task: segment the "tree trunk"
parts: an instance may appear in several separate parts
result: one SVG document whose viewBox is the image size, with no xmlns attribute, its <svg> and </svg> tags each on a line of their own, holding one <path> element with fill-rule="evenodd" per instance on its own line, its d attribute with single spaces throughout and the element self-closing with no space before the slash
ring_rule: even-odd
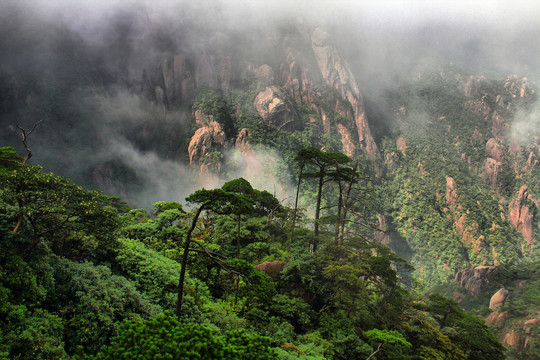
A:
<svg viewBox="0 0 540 360">
<path fill-rule="evenodd" d="M 336 164 L 337 179 L 339 190 L 337 216 L 335 228 L 335 233 L 334 244 L 338 244 L 340 226 L 341 222 L 342 204 L 343 204 L 342 185 L 340 176 L 341 176 L 339 168 L 339 164 Z"/>
<path fill-rule="evenodd" d="M 322 193 L 322 189 L 324 181 L 324 172 L 322 168 L 321 168 L 320 172 L 317 199 L 315 216 L 314 233 L 315 238 L 313 246 L 313 251 L 314 253 L 317 249 L 318 245 L 319 227 L 320 210 L 321 204 Z"/>
<path fill-rule="evenodd" d="M 295 203 L 294 209 L 292 222 L 291 239 L 291 244 L 294 238 L 294 233 L 296 221 L 297 212 L 299 196 L 299 192 L 301 181 L 303 174 L 303 169 L 305 165 L 303 162 L 300 168 L 300 171 L 297 185 Z"/>
<path fill-rule="evenodd" d="M 241 220 L 241 216 L 239 213 L 238 217 L 237 226 L 237 258 L 240 259 L 240 240 Z M 236 280 L 236 289 L 235 293 L 234 306 L 238 305 L 237 304 L 239 287 L 239 275 L 237 275 Z"/>
<path fill-rule="evenodd" d="M 210 204 L 209 202 L 201 205 L 198 210 L 193 220 L 190 228 L 187 234 L 184 247 L 184 251 L 181 264 L 180 279 L 179 277 L 178 291 L 177 289 L 178 294 L 176 308 L 176 316 L 180 319 L 182 302 L 183 298 L 183 294 L 185 275 L 189 251 L 189 247 L 191 240 L 191 235 L 194 230 L 196 226 L 196 223 L 200 215 L 206 206 Z"/>
<path fill-rule="evenodd" d="M 353 173 L 351 179 L 344 202 L 343 206 L 343 210 L 341 226 L 341 232 L 339 242 L 340 245 L 343 245 L 344 238 L 344 234 L 345 220 L 347 215 L 350 196 L 351 191 L 355 180 L 356 170 L 357 172 L 358 161 L 356 161 L 353 169 Z"/>
</svg>

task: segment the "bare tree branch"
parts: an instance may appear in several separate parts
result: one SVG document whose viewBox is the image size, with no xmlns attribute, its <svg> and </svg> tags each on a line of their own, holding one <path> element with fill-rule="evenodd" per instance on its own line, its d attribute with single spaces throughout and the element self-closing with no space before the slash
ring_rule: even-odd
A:
<svg viewBox="0 0 540 360">
<path fill-rule="evenodd" d="M 27 143 L 28 136 L 35 130 L 38 124 L 42 122 L 42 119 L 41 119 L 35 123 L 34 124 L 29 132 L 27 133 L 25 129 L 19 124 L 16 125 L 19 130 L 21 130 L 22 136 L 22 142 L 24 146 L 27 153 L 26 157 L 24 157 L 22 163 L 20 165 L 25 166 L 27 162 L 32 156 L 32 152 Z"/>
<path fill-rule="evenodd" d="M 383 344 L 384 343 L 380 343 L 378 346 L 377 350 L 370 355 L 366 360 L 369 360 L 379 352 L 381 351 L 381 347 Z"/>
</svg>

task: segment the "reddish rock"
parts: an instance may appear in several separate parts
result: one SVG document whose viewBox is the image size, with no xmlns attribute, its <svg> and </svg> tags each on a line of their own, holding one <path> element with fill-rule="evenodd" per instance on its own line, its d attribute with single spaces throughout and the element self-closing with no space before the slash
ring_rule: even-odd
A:
<svg viewBox="0 0 540 360">
<path fill-rule="evenodd" d="M 493 111 L 492 118 L 491 116 L 492 122 L 492 133 L 494 137 L 498 139 L 502 138 L 507 134 L 509 126 L 505 121 L 505 120 L 497 111 Z"/>
<path fill-rule="evenodd" d="M 343 149 L 346 155 L 350 157 L 354 157 L 356 154 L 356 147 L 353 142 L 352 140 L 352 136 L 349 131 L 343 124 L 339 123 L 336 124 L 336 125 L 338 133 L 341 135 L 341 141 L 343 145 Z"/>
<path fill-rule="evenodd" d="M 523 235 L 526 240 L 528 245 L 532 245 L 535 241 L 533 232 L 534 214 L 530 210 L 527 200 L 533 201 L 529 194 L 527 185 L 523 185 L 509 204 L 509 222 Z"/>
<path fill-rule="evenodd" d="M 419 172 L 419 174 L 422 178 L 425 174 L 425 172 L 424 167 L 422 162 L 419 162 L 417 167 Z"/>
<path fill-rule="evenodd" d="M 519 348 L 521 343 L 522 343 L 521 335 L 517 330 L 513 329 L 510 330 L 510 331 L 505 334 L 503 341 L 503 345 L 507 346 L 508 347 Z"/>
<path fill-rule="evenodd" d="M 479 139 L 480 141 L 483 137 L 482 133 L 477 129 L 475 127 L 474 133 L 473 131 L 473 136 L 471 136 L 475 139 Z"/>
<path fill-rule="evenodd" d="M 194 169 L 198 168 L 200 176 L 201 182 L 204 186 L 211 186 L 213 183 L 213 177 L 212 175 L 219 172 L 221 164 L 219 160 L 213 159 L 209 156 L 214 150 L 214 143 L 224 145 L 226 140 L 225 134 L 221 127 L 221 125 L 215 121 L 211 121 L 211 122 L 197 130 L 191 139 L 188 148 L 188 152 L 190 160 L 190 168 Z"/>
<path fill-rule="evenodd" d="M 331 126 L 330 121 L 326 113 L 323 109 L 319 109 L 321 110 L 317 112 L 320 114 L 323 125 L 324 130 L 326 134 L 330 134 L 331 130 Z M 341 135 L 340 129 L 340 125 L 344 127 L 343 125 L 339 124 L 338 125 L 338 131 Z M 345 128 L 349 134 L 349 140 L 351 139 L 350 136 L 350 132 Z M 342 141 L 343 145 L 344 149 L 345 148 L 345 144 Z M 343 136 L 342 134 L 342 139 L 343 141 Z"/>
<path fill-rule="evenodd" d="M 313 100 L 315 95 L 309 69 L 301 64 L 298 59 L 301 58 L 301 53 L 292 47 L 287 47 L 286 50 L 287 54 L 285 63 L 280 66 L 281 82 L 291 97 L 298 102 L 307 103 L 311 103 Z"/>
<path fill-rule="evenodd" d="M 484 169 L 486 179 L 489 183 L 491 188 L 494 192 L 499 193 L 504 184 L 499 180 L 502 169 L 502 163 L 492 158 L 487 158 L 485 162 Z"/>
<path fill-rule="evenodd" d="M 446 200 L 448 205 L 451 210 L 453 210 L 456 208 L 457 194 L 455 182 L 453 178 L 451 177 L 447 177 L 446 180 Z"/>
<path fill-rule="evenodd" d="M 499 162 L 501 162 L 504 154 L 504 152 L 501 146 L 496 139 L 492 138 L 487 141 L 485 151 L 486 155 L 487 155 L 492 158 Z"/>
<path fill-rule="evenodd" d="M 286 263 L 282 261 L 273 261 L 271 262 L 264 262 L 260 264 L 255 266 L 255 268 L 265 273 L 274 281 L 275 281 L 279 280 L 281 272 L 286 265 Z"/>
<path fill-rule="evenodd" d="M 254 104 L 259 114 L 263 119 L 263 120 L 279 129 L 285 128 L 292 130 L 296 127 L 295 120 L 296 122 L 296 117 L 293 112 L 286 104 L 284 100 L 287 97 L 275 86 L 267 86 L 264 91 L 260 92 L 254 100 Z"/>
<path fill-rule="evenodd" d="M 235 146 L 239 151 L 241 156 L 244 161 L 244 167 L 246 171 L 246 177 L 249 179 L 255 178 L 262 173 L 263 166 L 257 158 L 253 149 L 251 145 L 248 141 L 249 134 L 248 129 L 244 128 L 240 132 L 235 142 Z"/>
<path fill-rule="evenodd" d="M 371 133 L 365 110 L 364 101 L 355 78 L 351 70 L 349 65 L 343 58 L 335 46 L 330 40 L 329 34 L 321 28 L 316 28 L 311 37 L 313 52 L 321 73 L 327 84 L 337 90 L 349 103 L 351 107 L 360 145 L 360 150 L 364 152 L 370 159 L 380 158 L 380 153 Z"/>
<path fill-rule="evenodd" d="M 391 247 L 392 243 L 391 239 L 388 235 L 387 230 L 388 232 L 388 227 L 387 220 L 386 216 L 385 216 L 381 214 L 377 214 L 377 218 L 378 222 L 379 223 L 378 228 L 375 232 L 374 236 L 378 243 L 382 245 L 387 247 Z"/>
<path fill-rule="evenodd" d="M 509 77 L 505 81 L 504 88 L 507 92 L 512 98 L 526 98 L 534 93 L 528 80 L 526 77 L 519 78 L 519 77 L 514 75 Z"/>
<path fill-rule="evenodd" d="M 196 124 L 199 128 L 207 126 L 212 122 L 214 121 L 214 119 L 213 115 L 208 115 L 200 110 L 196 110 L 193 115 L 194 115 Z"/>
<path fill-rule="evenodd" d="M 535 155 L 534 152 L 531 151 L 529 154 L 527 162 L 527 164 L 524 168 L 523 171 L 531 171 L 539 165 L 540 161 L 537 159 L 535 159 Z"/>
<path fill-rule="evenodd" d="M 468 97 L 474 96 L 479 94 L 479 90 L 482 84 L 485 80 L 486 79 L 482 76 L 476 76 L 472 75 L 468 77 L 462 83 L 461 87 L 464 94 Z"/>
<path fill-rule="evenodd" d="M 507 311 L 500 313 L 502 312 L 497 311 L 493 311 L 485 320 L 486 324 L 490 326 L 498 325 L 503 323 L 508 319 L 509 315 Z"/>
<path fill-rule="evenodd" d="M 506 288 L 502 288 L 494 294 L 491 298 L 490 301 L 489 308 L 494 310 L 502 306 L 505 302 L 508 296 L 509 292 Z"/>
<path fill-rule="evenodd" d="M 385 156 L 385 162 L 390 170 L 391 171 L 393 171 L 397 169 L 399 160 L 399 155 L 394 152 L 390 152 L 392 153 L 387 153 Z"/>
<path fill-rule="evenodd" d="M 396 146 L 404 155 L 405 153 L 407 148 L 407 144 L 405 139 L 402 137 L 398 137 L 398 138 L 396 141 Z"/>
</svg>

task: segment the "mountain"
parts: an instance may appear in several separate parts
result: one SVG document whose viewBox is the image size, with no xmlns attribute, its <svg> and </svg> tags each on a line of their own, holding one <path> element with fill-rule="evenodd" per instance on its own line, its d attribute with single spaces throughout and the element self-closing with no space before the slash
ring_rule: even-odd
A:
<svg viewBox="0 0 540 360">
<path fill-rule="evenodd" d="M 535 267 L 538 257 L 540 190 L 540 138 L 536 84 L 522 75 L 477 74 L 447 61 L 412 66 L 391 81 L 373 91 L 361 81 L 368 69 L 358 70 L 358 59 L 346 57 L 353 52 L 339 36 L 341 30 L 288 14 L 278 21 L 259 12 L 259 23 L 233 26 L 226 20 L 221 27 L 218 20 L 228 11 L 205 13 L 206 9 L 180 9 L 177 21 L 154 22 L 153 13 L 137 9 L 120 12 L 110 18 L 95 38 L 67 24 L 35 15 L 28 22 L 20 7 L 12 6 L 1 17 L 7 28 L 0 40 L 0 110 L 1 142 L 22 152 L 17 123 L 28 129 L 42 119 L 31 138 L 34 159 L 45 168 L 90 188 L 121 196 L 133 207 L 149 208 L 158 201 L 181 201 L 196 189 L 220 187 L 224 182 L 242 176 L 261 189 L 269 190 L 290 205 L 301 171 L 295 157 L 302 148 L 312 147 L 329 152 L 341 152 L 358 162 L 371 195 L 365 197 L 368 229 L 349 228 L 388 247 L 413 266 L 402 271 L 431 289 L 450 286 L 450 295 L 472 310 L 489 312 L 487 299 L 503 288 L 509 291 L 504 298 L 519 305 L 504 311 L 492 306 L 487 322 L 498 326 L 502 342 L 524 355 L 537 342 L 538 294 L 532 289 L 538 280 L 520 273 L 524 280 L 522 286 L 506 275 L 490 275 L 493 268 L 503 274 Z M 300 203 L 313 218 L 316 188 L 306 180 Z M 338 190 L 325 188 L 323 216 L 339 216 L 333 207 Z M 533 298 L 532 306 L 524 308 L 522 298 Z M 323 225 L 328 232 L 334 223 Z"/>
</svg>

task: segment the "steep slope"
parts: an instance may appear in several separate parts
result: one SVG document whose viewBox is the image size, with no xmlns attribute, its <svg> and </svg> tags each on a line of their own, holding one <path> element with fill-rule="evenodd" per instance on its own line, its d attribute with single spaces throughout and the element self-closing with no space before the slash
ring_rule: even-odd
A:
<svg viewBox="0 0 540 360">
<path fill-rule="evenodd" d="M 533 104 L 535 96 L 526 79 L 510 77 L 500 81 L 488 80 L 482 77 L 466 76 L 452 68 L 444 68 L 423 75 L 411 85 L 396 92 L 394 99 L 396 122 L 400 128 L 393 137 L 385 140 L 384 156 L 389 170 L 387 176 L 389 188 L 396 189 L 397 196 L 390 200 L 394 223 L 415 252 L 412 261 L 421 277 L 435 276 L 443 282 L 457 270 L 471 266 L 496 265 L 533 255 L 538 235 L 538 194 L 531 190 L 538 187 L 538 173 L 533 160 L 539 155 L 538 138 L 522 139 L 520 143 L 512 136 L 511 129 L 519 114 Z"/>
</svg>

